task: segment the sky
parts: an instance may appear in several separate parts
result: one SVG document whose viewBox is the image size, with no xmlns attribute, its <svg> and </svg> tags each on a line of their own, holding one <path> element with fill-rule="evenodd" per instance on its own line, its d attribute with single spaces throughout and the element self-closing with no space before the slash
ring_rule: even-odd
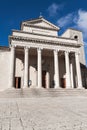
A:
<svg viewBox="0 0 87 130">
<path fill-rule="evenodd" d="M 74 28 L 82 31 L 83 33 L 84 47 L 85 51 L 86 63 L 87 63 L 87 26 L 87 0 L 0 0 L 0 46 L 9 46 L 9 38 L 8 40 L 9 35 L 11 35 L 13 29 L 20 30 L 20 26 L 21 22 L 27 20 L 35 18 L 37 18 L 40 16 L 40 12 L 41 13 L 43 17 L 47 20 L 51 22 L 59 27 L 60 27 L 59 35 L 60 35 L 68 28 Z"/>
</svg>

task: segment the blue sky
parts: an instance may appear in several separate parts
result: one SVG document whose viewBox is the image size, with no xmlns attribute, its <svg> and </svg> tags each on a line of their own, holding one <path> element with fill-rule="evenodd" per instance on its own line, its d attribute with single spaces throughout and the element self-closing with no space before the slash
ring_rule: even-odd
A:
<svg viewBox="0 0 87 130">
<path fill-rule="evenodd" d="M 19 30 L 20 28 L 20 23 L 24 20 L 28 20 L 30 19 L 39 17 L 40 13 L 41 12 L 42 12 L 42 16 L 47 19 L 47 20 L 60 27 L 61 29 L 59 34 L 63 33 L 66 29 L 71 27 L 73 28 L 80 29 L 83 33 L 85 48 L 85 54 L 87 54 L 87 18 L 87 0 L 2 0 L 0 2 L 0 46 L 8 46 L 8 36 L 11 35 L 12 31 L 12 29 L 16 29 Z M 87 55 L 86 57 L 86 62 L 87 60 Z"/>
</svg>

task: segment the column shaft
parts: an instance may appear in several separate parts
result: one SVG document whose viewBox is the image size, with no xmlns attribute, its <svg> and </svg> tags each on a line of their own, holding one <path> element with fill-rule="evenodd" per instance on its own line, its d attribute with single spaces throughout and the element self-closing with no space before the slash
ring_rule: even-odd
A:
<svg viewBox="0 0 87 130">
<path fill-rule="evenodd" d="M 66 88 L 71 88 L 70 75 L 70 71 L 69 58 L 69 52 L 65 52 L 65 60 L 66 72 Z"/>
<path fill-rule="evenodd" d="M 42 68 L 41 55 L 41 49 L 39 49 L 37 50 L 38 54 L 38 88 L 41 88 L 42 86 Z"/>
<path fill-rule="evenodd" d="M 54 52 L 54 72 L 55 76 L 54 74 L 55 78 L 54 76 L 55 80 L 55 88 L 59 88 L 60 84 L 59 86 L 59 66 L 58 57 L 58 53 L 55 49 Z"/>
<path fill-rule="evenodd" d="M 48 71 L 46 74 L 46 88 L 50 88 L 50 76 Z"/>
<path fill-rule="evenodd" d="M 70 66 L 71 78 L 71 87 L 74 88 L 74 84 L 73 71 L 73 63 L 71 61 Z"/>
<path fill-rule="evenodd" d="M 13 45 L 11 48 L 11 64 L 10 77 L 10 87 L 14 87 L 14 83 L 15 73 L 15 47 Z"/>
<path fill-rule="evenodd" d="M 79 55 L 80 54 L 76 53 L 75 54 L 76 67 L 77 78 L 77 82 L 78 84 L 77 88 L 82 88 L 82 83 L 81 72 L 79 59 Z"/>
<path fill-rule="evenodd" d="M 28 83 L 29 79 L 28 80 L 29 68 L 28 70 L 29 66 L 28 68 L 29 62 L 29 55 L 28 57 L 29 53 L 29 49 L 27 48 L 25 48 L 25 52 L 24 61 L 24 87 L 28 87 Z"/>
</svg>

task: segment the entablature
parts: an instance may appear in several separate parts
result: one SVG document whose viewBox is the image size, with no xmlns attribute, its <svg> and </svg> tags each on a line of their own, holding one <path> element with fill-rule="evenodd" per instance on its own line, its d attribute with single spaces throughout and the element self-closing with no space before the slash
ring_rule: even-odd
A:
<svg viewBox="0 0 87 130">
<path fill-rule="evenodd" d="M 10 40 L 13 39 L 23 40 L 24 42 L 24 40 L 27 41 L 31 41 L 40 42 L 44 44 L 44 43 L 53 44 L 58 44 L 68 46 L 75 46 L 79 47 L 82 46 L 82 43 L 80 43 L 76 40 L 75 39 L 65 38 L 52 36 L 40 35 L 31 33 L 27 33 L 18 31 L 13 31 L 13 33 L 11 37 L 10 35 Z"/>
<path fill-rule="evenodd" d="M 16 39 L 15 41 L 15 39 L 11 39 L 11 44 L 12 46 L 21 47 L 35 48 L 39 48 L 51 50 L 56 50 L 67 51 L 65 50 L 72 52 L 78 52 L 79 48 L 77 47 L 70 46 L 66 46 L 62 45 L 63 46 L 55 44 L 50 44 L 46 43 L 44 44 L 40 42 L 35 43 L 37 42 L 27 41 L 24 40 L 24 41 Z"/>
<path fill-rule="evenodd" d="M 83 45 L 78 43 L 76 40 L 70 40 L 70 39 L 55 38 L 55 37 L 54 38 L 48 38 L 44 36 L 43 37 L 40 37 L 40 36 L 34 36 L 32 37 L 32 33 L 31 36 L 29 35 L 29 37 L 27 35 L 23 37 L 23 35 L 20 36 L 17 36 L 15 35 L 15 36 L 11 36 L 9 37 L 10 38 L 10 44 L 12 39 L 14 40 L 19 40 L 19 41 L 35 42 L 36 44 L 38 42 L 43 44 L 48 44 L 48 45 L 51 44 L 51 45 L 61 45 L 61 46 L 64 45 L 65 46 L 81 47 Z M 44 38 L 43 37 L 44 37 Z"/>
</svg>

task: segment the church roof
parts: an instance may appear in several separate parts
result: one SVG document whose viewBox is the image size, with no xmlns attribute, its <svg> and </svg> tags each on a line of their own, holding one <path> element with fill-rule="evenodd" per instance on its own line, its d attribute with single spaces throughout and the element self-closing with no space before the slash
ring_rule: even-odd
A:
<svg viewBox="0 0 87 130">
<path fill-rule="evenodd" d="M 39 27 L 49 29 L 58 31 L 60 28 L 57 26 L 48 21 L 42 17 L 40 17 L 35 19 L 24 21 L 23 20 L 22 25 L 31 26 L 35 27 Z"/>
</svg>

